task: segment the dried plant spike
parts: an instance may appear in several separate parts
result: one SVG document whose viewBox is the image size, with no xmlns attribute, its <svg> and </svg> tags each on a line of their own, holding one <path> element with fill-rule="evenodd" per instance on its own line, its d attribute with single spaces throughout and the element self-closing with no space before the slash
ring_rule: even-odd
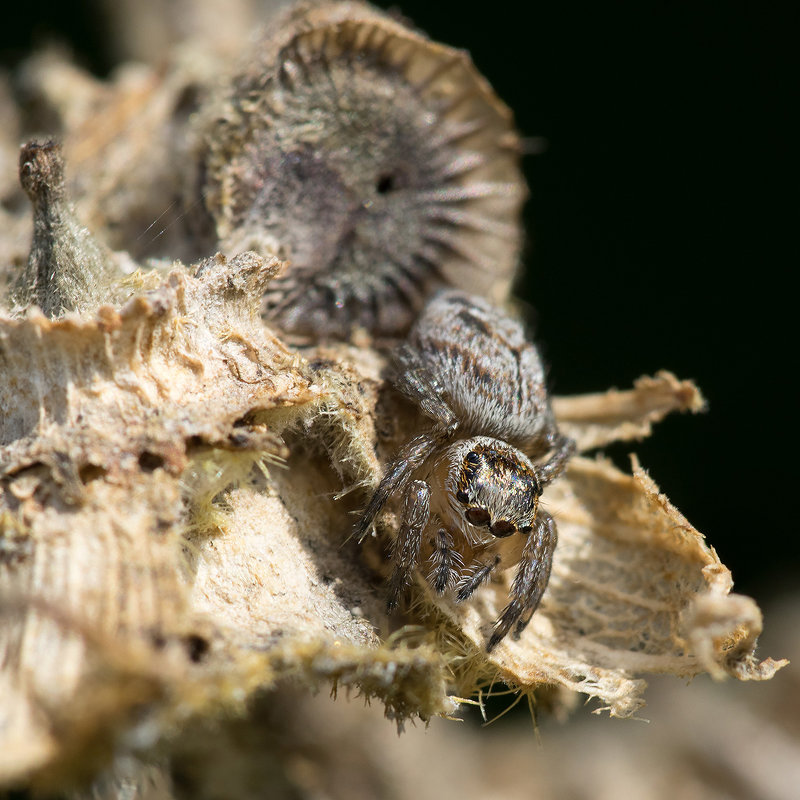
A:
<svg viewBox="0 0 800 800">
<path fill-rule="evenodd" d="M 579 450 L 583 451 L 604 446 L 615 441 L 642 439 L 652 433 L 652 425 L 674 411 L 698 413 L 706 411 L 706 402 L 702 394 L 692 381 L 678 379 L 670 372 L 661 369 L 654 377 L 643 376 L 634 383 L 633 389 L 622 391 L 611 389 L 603 393 L 553 398 L 553 408 L 563 431 L 576 441 Z"/>
<path fill-rule="evenodd" d="M 304 335 L 346 337 L 356 325 L 379 334 L 396 335 L 406 330 L 432 290 L 451 285 L 500 302 L 506 297 L 518 263 L 521 241 L 520 210 L 527 191 L 519 167 L 519 147 L 510 112 L 473 67 L 466 53 L 433 42 L 365 4 L 351 3 L 301 3 L 272 25 L 224 96 L 206 116 L 201 190 L 224 250 L 276 248 L 293 266 L 270 286 L 266 299 L 267 314 L 285 330 Z"/>
<path fill-rule="evenodd" d="M 19 169 L 20 183 L 32 203 L 34 220 L 33 239 L 27 264 L 15 284 L 12 299 L 19 306 L 38 305 L 47 317 L 56 317 L 68 311 L 85 311 L 99 306 L 107 297 L 115 268 L 113 257 L 77 219 L 67 197 L 64 182 L 64 166 L 61 145 L 53 141 L 35 142 L 24 144 L 20 152 Z"/>
</svg>

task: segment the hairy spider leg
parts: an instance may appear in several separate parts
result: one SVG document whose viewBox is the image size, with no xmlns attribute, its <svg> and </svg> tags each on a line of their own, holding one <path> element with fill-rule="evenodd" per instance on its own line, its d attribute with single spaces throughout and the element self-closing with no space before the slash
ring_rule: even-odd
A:
<svg viewBox="0 0 800 800">
<path fill-rule="evenodd" d="M 440 527 L 437 532 L 431 557 L 433 567 L 428 577 L 428 581 L 432 584 L 435 591 L 439 595 L 443 594 L 456 579 L 458 567 L 462 566 L 463 562 L 460 554 L 454 548 L 454 542 L 451 534 L 445 527 Z"/>
<path fill-rule="evenodd" d="M 362 541 L 377 515 L 391 496 L 404 488 L 411 475 L 430 455 L 436 447 L 452 437 L 458 426 L 456 416 L 442 397 L 443 390 L 438 380 L 434 378 L 413 349 L 402 346 L 397 355 L 399 371 L 395 379 L 395 387 L 409 399 L 418 405 L 423 412 L 437 423 L 433 428 L 414 438 L 400 450 L 380 482 L 355 530 L 357 541 Z"/>
<path fill-rule="evenodd" d="M 568 461 L 574 453 L 576 449 L 575 441 L 562 434 L 557 434 L 554 438 L 551 447 L 554 451 L 552 456 L 545 463 L 536 465 L 536 471 L 540 486 L 544 487 L 557 478 L 563 471 Z"/>
<path fill-rule="evenodd" d="M 430 518 L 430 500 L 431 489 L 425 481 L 415 480 L 408 485 L 404 497 L 402 524 L 392 550 L 392 556 L 394 567 L 389 583 L 389 590 L 387 600 L 387 612 L 391 613 L 397 606 L 401 591 L 410 581 L 411 575 L 418 561 L 423 532 Z"/>
<path fill-rule="evenodd" d="M 487 564 L 481 561 L 475 561 L 470 566 L 471 573 L 466 576 L 459 582 L 456 597 L 457 602 L 462 602 L 468 599 L 476 590 L 481 584 L 487 580 L 494 569 L 500 562 L 500 556 L 495 556 L 493 562 Z"/>
<path fill-rule="evenodd" d="M 487 646 L 488 653 L 501 641 L 516 623 L 515 636 L 519 636 L 530 620 L 540 602 L 549 580 L 553 557 L 558 538 L 555 522 L 549 513 L 540 508 L 525 546 L 520 563 L 510 591 L 510 601 L 499 617 Z"/>
<path fill-rule="evenodd" d="M 399 348 L 395 354 L 395 372 L 393 383 L 396 389 L 418 406 L 425 415 L 434 420 L 451 435 L 456 431 L 458 422 L 454 413 L 444 398 L 445 393 L 442 385 L 426 365 L 416 350 L 406 345 Z"/>
<path fill-rule="evenodd" d="M 436 427 L 415 437 L 403 447 L 387 470 L 378 487 L 369 502 L 355 529 L 355 536 L 360 543 L 367 534 L 376 517 L 387 501 L 394 493 L 404 489 L 413 473 L 431 454 L 436 448 L 449 434 Z"/>
</svg>

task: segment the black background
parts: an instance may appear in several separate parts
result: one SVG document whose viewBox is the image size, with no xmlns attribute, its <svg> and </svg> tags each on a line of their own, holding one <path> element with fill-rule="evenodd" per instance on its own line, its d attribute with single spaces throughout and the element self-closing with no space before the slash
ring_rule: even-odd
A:
<svg viewBox="0 0 800 800">
<path fill-rule="evenodd" d="M 558 394 L 628 386 L 637 376 L 664 368 L 697 381 L 709 402 L 708 414 L 669 417 L 648 441 L 612 449 L 619 464 L 632 449 L 675 504 L 707 537 L 733 572 L 737 589 L 763 598 L 796 586 L 798 552 L 795 513 L 798 391 L 796 377 L 796 278 L 800 260 L 788 230 L 797 233 L 798 191 L 793 152 L 800 142 L 790 127 L 797 103 L 796 23 L 767 10 L 735 2 L 530 3 L 501 3 L 464 7 L 407 0 L 402 10 L 433 37 L 466 49 L 513 111 L 522 134 L 546 139 L 546 151 L 525 161 L 532 194 L 525 217 L 531 241 L 519 293 L 535 307 L 537 336 L 549 362 L 552 387 Z"/>
<path fill-rule="evenodd" d="M 737 589 L 763 600 L 796 585 L 798 554 L 796 513 L 797 479 L 796 295 L 798 186 L 794 152 L 800 139 L 790 126 L 797 107 L 796 19 L 775 10 L 781 5 L 731 2 L 471 3 L 404 0 L 400 10 L 434 38 L 467 50 L 515 114 L 523 135 L 544 139 L 547 150 L 525 162 L 532 195 L 525 214 L 530 241 L 520 293 L 535 309 L 536 331 L 548 361 L 553 389 L 561 394 L 629 386 L 636 377 L 664 368 L 697 381 L 709 401 L 708 414 L 668 418 L 649 441 L 613 449 L 618 461 L 633 449 L 674 503 L 709 539 L 734 574 Z M 9 67 L 35 44 L 55 36 L 70 43 L 79 60 L 101 75 L 114 65 L 103 45 L 103 20 L 88 3 L 46 1 L 4 15 L 0 41 L 3 62 Z"/>
</svg>

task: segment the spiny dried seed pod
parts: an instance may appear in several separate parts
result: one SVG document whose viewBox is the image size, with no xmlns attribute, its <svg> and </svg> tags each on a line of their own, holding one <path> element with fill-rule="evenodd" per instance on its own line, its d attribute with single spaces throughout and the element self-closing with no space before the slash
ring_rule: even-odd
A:
<svg viewBox="0 0 800 800">
<path fill-rule="evenodd" d="M 501 302 L 506 297 L 518 263 L 521 244 L 520 208 L 527 192 L 519 165 L 519 143 L 509 111 L 474 68 L 466 53 L 435 43 L 368 6 L 357 3 L 314 3 L 292 7 L 269 31 L 223 97 L 208 114 L 204 139 L 202 192 L 224 249 L 274 249 L 292 262 L 284 277 L 272 283 L 266 299 L 266 314 L 286 330 L 303 335 L 344 337 L 357 325 L 379 334 L 395 335 L 405 331 L 431 292 L 442 286 L 456 286 Z"/>
</svg>

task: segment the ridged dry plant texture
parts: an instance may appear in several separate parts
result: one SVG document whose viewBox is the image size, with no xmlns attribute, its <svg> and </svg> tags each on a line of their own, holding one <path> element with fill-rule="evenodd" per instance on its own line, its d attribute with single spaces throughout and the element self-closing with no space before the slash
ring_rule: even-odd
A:
<svg viewBox="0 0 800 800">
<path fill-rule="evenodd" d="M 182 751 L 189 727 L 219 714 L 244 713 L 256 693 L 292 680 L 304 687 L 342 686 L 379 699 L 396 721 L 456 713 L 461 699 L 501 681 L 525 693 L 548 686 L 552 698 L 583 692 L 616 716 L 632 716 L 643 704 L 646 673 L 768 679 L 785 663 L 755 658 L 762 614 L 752 599 L 730 593 L 732 577 L 705 540 L 669 502 L 637 463 L 628 475 L 600 458 L 577 456 L 544 498 L 561 532 L 550 585 L 528 629 L 517 642 L 507 638 L 488 656 L 485 637 L 506 600 L 509 575 L 500 575 L 462 606 L 433 596 L 420 579 L 404 618 L 387 619 L 384 610 L 385 552 L 397 509 L 390 507 L 380 520 L 378 536 L 360 548 L 349 538 L 357 512 L 379 480 L 386 459 L 420 422 L 382 383 L 385 356 L 365 337 L 292 349 L 260 316 L 262 297 L 288 265 L 252 252 L 219 255 L 154 271 L 131 271 L 132 262 L 94 242 L 84 264 L 98 263 L 103 276 L 88 299 L 48 309 L 7 312 L 0 325 L 0 784 L 62 789 L 88 780 L 114 758 L 133 753 L 160 765 Z M 37 57 L 23 68 L 29 96 L 38 98 L 37 119 L 50 119 L 63 138 L 68 176 L 74 169 L 74 224 L 36 232 L 33 248 L 58 269 L 64 252 L 80 251 L 85 224 L 116 249 L 126 243 L 124 220 L 144 215 L 183 192 L 181 172 L 162 155 L 183 147 L 175 118 L 191 73 L 194 88 L 207 86 L 209 57 L 205 49 L 192 63 L 190 42 L 160 74 L 143 67 L 106 84 Z M 584 453 L 614 441 L 639 439 L 670 411 L 700 411 L 704 402 L 694 385 L 663 372 L 626 390 L 553 400 L 558 423 Z M 6 285 L 32 284 L 22 210 L 3 174 L 2 264 Z M 27 127 L 3 88 L 0 99 L 20 121 L 0 135 Z M 496 297 L 507 296 L 507 276 L 501 274 Z M 52 234 L 67 248 L 42 248 Z M 11 144 L 0 140 L 3 165 Z M 60 92 L 49 84 L 59 74 Z"/>
<path fill-rule="evenodd" d="M 498 99 L 464 53 L 438 44 L 373 8 L 353 2 L 305 3 L 283 12 L 243 62 L 224 93 L 205 110 L 199 190 L 213 219 L 221 247 L 284 254 L 293 264 L 267 293 L 267 314 L 286 331 L 315 336 L 345 336 L 356 326 L 389 336 L 404 333 L 434 288 L 453 284 L 499 301 L 506 295 L 517 270 L 522 239 L 520 213 L 526 190 L 519 165 L 520 145 L 509 109 Z"/>
</svg>

